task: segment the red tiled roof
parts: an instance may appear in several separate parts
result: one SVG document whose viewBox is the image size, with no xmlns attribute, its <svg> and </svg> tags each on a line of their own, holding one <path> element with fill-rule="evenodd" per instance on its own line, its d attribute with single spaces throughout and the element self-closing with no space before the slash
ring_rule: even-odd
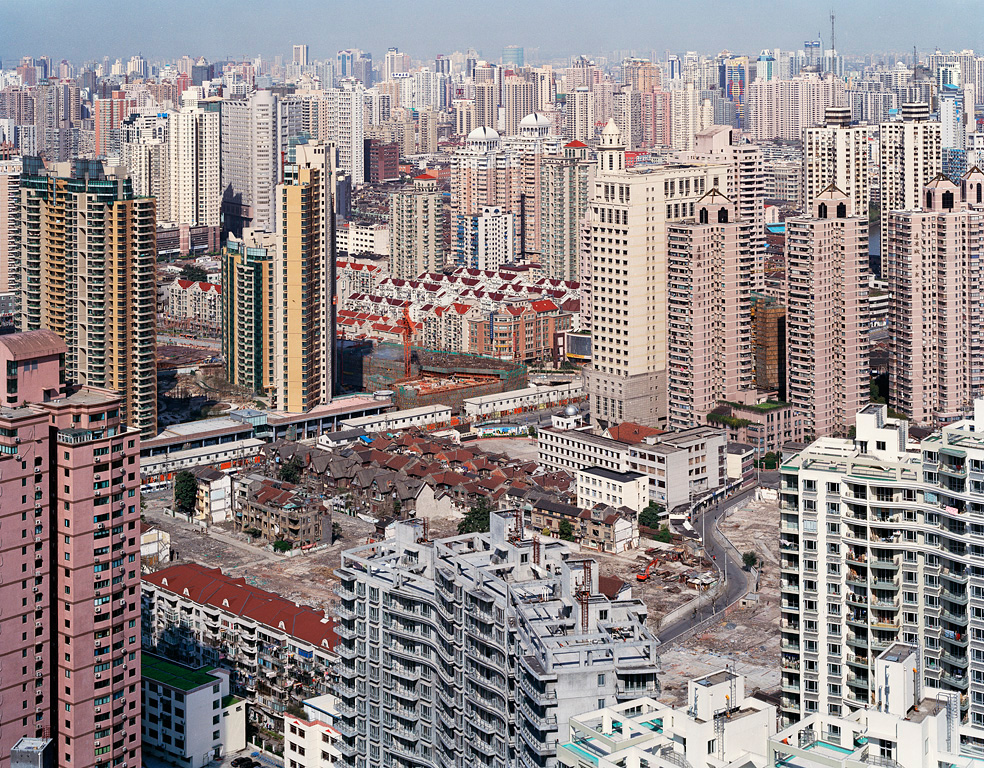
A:
<svg viewBox="0 0 984 768">
<path fill-rule="evenodd" d="M 147 575 L 145 580 L 178 595 L 183 595 L 195 602 L 250 619 L 314 645 L 330 649 L 337 644 L 333 620 L 324 613 L 309 606 L 300 606 L 275 594 L 247 584 L 243 578 L 234 578 L 224 575 L 219 568 L 211 569 L 199 564 L 185 562 Z"/>
<path fill-rule="evenodd" d="M 631 444 L 641 443 L 644 438 L 661 433 L 663 431 L 646 426 L 630 422 L 623 422 L 613 427 L 609 427 L 608 431 L 612 439 L 622 443 Z"/>
<path fill-rule="evenodd" d="M 575 140 L 566 144 L 565 143 L 565 148 L 586 148 L 587 146 L 586 144 L 578 140 Z"/>
</svg>

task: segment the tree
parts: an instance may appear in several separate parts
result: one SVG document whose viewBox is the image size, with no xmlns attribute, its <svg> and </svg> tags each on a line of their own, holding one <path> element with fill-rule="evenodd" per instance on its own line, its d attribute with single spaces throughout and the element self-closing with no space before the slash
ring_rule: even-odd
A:
<svg viewBox="0 0 984 768">
<path fill-rule="evenodd" d="M 639 525 L 655 530 L 659 528 L 660 522 L 660 518 L 664 513 L 664 507 L 652 500 L 639 514 Z"/>
<path fill-rule="evenodd" d="M 654 539 L 659 542 L 666 543 L 670 543 L 672 540 L 672 535 L 667 524 L 663 524 L 659 529 L 654 536 Z"/>
<path fill-rule="evenodd" d="M 395 518 L 399 518 L 401 513 L 401 503 L 399 499 L 393 499 L 393 515 Z"/>
<path fill-rule="evenodd" d="M 492 509 L 490 501 L 487 497 L 481 497 L 465 514 L 464 518 L 458 522 L 457 530 L 459 535 L 471 533 L 477 533 L 488 532 L 490 529 L 490 517 Z"/>
<path fill-rule="evenodd" d="M 188 471 L 182 471 L 177 474 L 174 483 L 174 505 L 176 513 L 187 515 L 192 513 L 195 507 L 197 494 L 197 481 L 194 475 Z"/>
<path fill-rule="evenodd" d="M 182 279 L 189 280 L 195 282 L 206 282 L 208 277 L 206 270 L 200 266 L 194 264 L 190 264 L 183 267 L 180 274 Z"/>
<path fill-rule="evenodd" d="M 538 433 L 536 427 L 532 426 L 528 427 L 528 436 L 531 438 L 536 439 L 538 435 Z"/>
<path fill-rule="evenodd" d="M 754 567 L 758 562 L 758 557 L 754 551 L 748 551 L 742 554 L 742 559 L 744 570 L 749 570 Z"/>
<path fill-rule="evenodd" d="M 278 540 L 273 543 L 273 550 L 278 553 L 286 552 L 291 550 L 293 546 L 291 542 L 283 540 Z"/>
<path fill-rule="evenodd" d="M 574 530 L 572 524 L 566 520 L 562 520 L 559 524 L 558 534 L 560 539 L 567 541 L 574 541 Z"/>
<path fill-rule="evenodd" d="M 262 531 L 260 529 L 253 527 L 250 528 L 246 529 L 245 528 L 244 533 L 254 539 L 259 537 L 262 535 Z"/>
<path fill-rule="evenodd" d="M 331 527 L 332 535 L 332 541 L 342 538 L 342 532 L 340 524 L 337 522 L 333 522 Z"/>
<path fill-rule="evenodd" d="M 302 467 L 300 459 L 295 455 L 280 467 L 278 475 L 280 480 L 292 484 L 296 484 L 300 480 Z"/>
</svg>

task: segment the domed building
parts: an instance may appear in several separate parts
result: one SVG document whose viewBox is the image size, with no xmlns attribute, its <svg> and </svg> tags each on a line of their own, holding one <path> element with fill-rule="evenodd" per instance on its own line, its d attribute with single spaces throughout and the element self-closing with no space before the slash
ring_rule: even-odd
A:
<svg viewBox="0 0 984 768">
<path fill-rule="evenodd" d="M 466 139 L 466 148 L 475 152 L 488 152 L 497 150 L 500 146 L 500 135 L 495 129 L 484 126 L 480 126 L 469 133 Z"/>
<path fill-rule="evenodd" d="M 531 138 L 545 138 L 550 135 L 552 127 L 552 121 L 545 115 L 541 113 L 532 113 L 523 118 L 519 124 L 519 134 L 524 137 Z"/>
</svg>

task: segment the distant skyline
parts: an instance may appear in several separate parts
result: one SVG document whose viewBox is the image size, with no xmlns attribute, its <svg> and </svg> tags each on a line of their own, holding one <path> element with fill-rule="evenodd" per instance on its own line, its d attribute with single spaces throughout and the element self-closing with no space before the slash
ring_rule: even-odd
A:
<svg viewBox="0 0 984 768">
<path fill-rule="evenodd" d="M 498 60 L 503 46 L 512 44 L 539 49 L 541 59 L 549 59 L 580 53 L 599 54 L 616 49 L 634 49 L 639 53 L 695 50 L 708 53 L 726 48 L 747 55 L 765 48 L 797 49 L 819 32 L 828 45 L 830 7 L 837 15 L 837 48 L 844 54 L 891 50 L 984 48 L 983 0 L 951 0 L 947 3 L 890 0 L 820 3 L 797 0 L 735 2 L 727 0 L 692 0 L 684 2 L 610 0 L 593 4 L 582 0 L 501 0 L 494 2 L 419 0 L 408 2 L 313 0 L 171 0 L 167 3 L 136 3 L 131 0 L 1 0 L 0 56 L 5 66 L 25 55 L 47 55 L 76 62 L 106 57 L 127 59 L 138 52 L 149 59 L 205 55 L 209 60 L 290 54 L 293 43 L 308 43 L 313 60 L 333 57 L 340 48 L 361 48 L 378 57 L 393 45 L 420 60 L 474 46 L 489 60 Z"/>
</svg>

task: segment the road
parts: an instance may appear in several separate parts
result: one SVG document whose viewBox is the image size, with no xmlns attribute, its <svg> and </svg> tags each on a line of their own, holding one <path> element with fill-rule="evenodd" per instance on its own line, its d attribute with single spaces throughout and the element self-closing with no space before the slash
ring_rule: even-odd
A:
<svg viewBox="0 0 984 768">
<path fill-rule="evenodd" d="M 740 506 L 754 494 L 755 489 L 751 488 L 703 512 L 693 523 L 695 530 L 706 533 L 705 550 L 713 559 L 723 577 L 724 589 L 713 601 L 702 602 L 695 612 L 686 613 L 669 625 L 661 628 L 658 634 L 661 643 L 665 644 L 671 642 L 694 626 L 710 618 L 717 612 L 732 604 L 747 592 L 747 574 L 743 568 L 740 557 L 717 529 L 717 523 L 728 511 Z"/>
</svg>

